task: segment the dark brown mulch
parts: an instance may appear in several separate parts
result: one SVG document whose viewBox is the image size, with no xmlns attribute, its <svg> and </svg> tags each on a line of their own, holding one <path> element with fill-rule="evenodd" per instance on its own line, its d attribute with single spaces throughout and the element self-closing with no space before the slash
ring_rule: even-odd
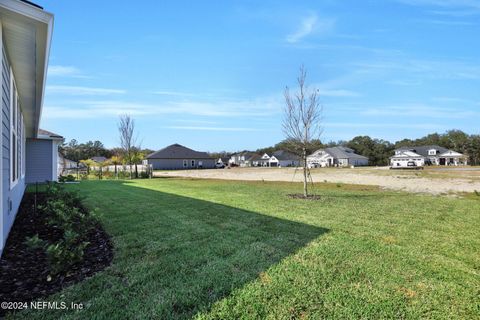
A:
<svg viewBox="0 0 480 320">
<path fill-rule="evenodd" d="M 320 200 L 323 198 L 319 195 L 309 195 L 306 197 L 302 194 L 288 194 L 287 196 L 293 199 L 311 200 L 313 201 L 316 200 Z"/>
<path fill-rule="evenodd" d="M 34 193 L 26 193 L 7 241 L 2 258 L 0 260 L 0 301 L 11 302 L 27 302 L 44 297 L 59 291 L 63 288 L 93 275 L 109 266 L 113 258 L 113 247 L 109 236 L 99 223 L 91 231 L 84 235 L 89 244 L 85 250 L 83 261 L 73 267 L 66 273 L 48 277 L 51 273 L 47 261 L 44 249 L 31 250 L 25 244 L 25 238 L 38 234 L 40 239 L 55 241 L 62 237 L 62 231 L 47 224 L 46 217 L 34 213 Z M 38 205 L 45 201 L 45 196 L 39 192 L 37 199 Z M 0 309 L 0 317 L 4 316 L 6 310 Z"/>
</svg>

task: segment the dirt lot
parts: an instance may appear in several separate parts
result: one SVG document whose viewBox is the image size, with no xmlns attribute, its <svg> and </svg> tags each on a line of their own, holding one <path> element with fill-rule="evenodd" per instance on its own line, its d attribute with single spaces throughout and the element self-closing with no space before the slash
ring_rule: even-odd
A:
<svg viewBox="0 0 480 320">
<path fill-rule="evenodd" d="M 345 169 L 335 168 L 313 169 L 311 173 L 314 182 L 324 182 L 372 185 L 376 185 L 386 189 L 400 190 L 419 193 L 439 194 L 480 191 L 480 168 L 441 168 L 437 167 L 419 171 L 391 170 L 387 168 L 365 168 Z M 230 169 L 194 170 L 162 171 L 158 171 L 153 174 L 157 177 L 174 176 L 211 179 L 238 180 L 292 181 L 302 181 L 302 174 L 300 169 L 290 168 L 234 168 Z"/>
</svg>

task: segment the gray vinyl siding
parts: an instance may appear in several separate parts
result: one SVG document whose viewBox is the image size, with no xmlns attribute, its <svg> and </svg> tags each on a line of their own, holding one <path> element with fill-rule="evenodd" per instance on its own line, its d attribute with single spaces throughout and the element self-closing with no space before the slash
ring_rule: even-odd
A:
<svg viewBox="0 0 480 320">
<path fill-rule="evenodd" d="M 2 148 L 2 189 L 3 213 L 2 211 L 3 238 L 2 245 L 5 244 L 7 237 L 15 218 L 25 190 L 25 180 L 20 177 L 18 183 L 11 188 L 10 183 L 10 98 L 10 66 L 4 48 L 2 51 L 2 80 L 1 101 L 2 107 L 1 120 L 2 124 L 1 128 Z M 4 248 L 0 248 L 0 254 L 3 249 Z"/>
<path fill-rule="evenodd" d="M 154 170 L 170 170 L 193 169 L 198 169 L 198 162 L 201 161 L 203 169 L 210 169 L 215 168 L 215 159 L 152 159 L 148 159 L 148 164 L 151 164 Z M 184 160 L 187 160 L 187 168 L 183 164 Z M 195 160 L 195 165 L 191 166 L 191 160 Z"/>
<path fill-rule="evenodd" d="M 52 177 L 54 176 L 53 167 L 53 149 L 54 142 L 51 140 L 31 139 L 27 139 L 26 146 L 26 152 L 28 156 L 26 160 L 26 183 L 37 183 L 35 182 L 43 183 L 47 181 L 52 181 Z"/>
</svg>

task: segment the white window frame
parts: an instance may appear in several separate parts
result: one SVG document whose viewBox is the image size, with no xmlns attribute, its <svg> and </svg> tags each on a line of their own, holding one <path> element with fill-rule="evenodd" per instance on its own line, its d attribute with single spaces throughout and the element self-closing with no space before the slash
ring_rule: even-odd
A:
<svg viewBox="0 0 480 320">
<path fill-rule="evenodd" d="M 17 130 L 18 124 L 18 114 L 19 110 L 18 105 L 18 93 L 16 89 L 16 85 L 12 69 L 10 67 L 10 132 L 10 170 L 9 174 L 10 178 L 10 190 L 14 188 L 18 183 L 19 179 L 18 170 L 18 134 Z M 16 154 L 14 159 L 14 147 L 15 142 L 15 150 Z"/>
<path fill-rule="evenodd" d="M 186 168 L 188 167 L 188 160 L 183 160 L 183 167 Z"/>
<path fill-rule="evenodd" d="M 21 127 L 21 169 L 21 178 L 23 179 L 25 178 L 26 168 L 26 142 L 25 129 L 25 125 L 24 120 L 23 113 L 21 113 L 21 123 L 20 121 Z"/>
<path fill-rule="evenodd" d="M 191 167 L 195 167 L 195 160 L 191 160 Z"/>
</svg>

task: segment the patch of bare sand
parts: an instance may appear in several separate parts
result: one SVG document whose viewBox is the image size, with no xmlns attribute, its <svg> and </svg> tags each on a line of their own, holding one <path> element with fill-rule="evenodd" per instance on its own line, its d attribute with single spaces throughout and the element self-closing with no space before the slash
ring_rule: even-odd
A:
<svg viewBox="0 0 480 320">
<path fill-rule="evenodd" d="M 370 185 L 374 185 L 379 186 L 385 189 L 406 191 L 416 193 L 442 194 L 468 192 L 473 192 L 480 189 L 480 181 L 476 180 L 466 179 L 462 176 L 458 178 L 447 178 L 443 179 L 422 177 L 389 170 L 389 174 L 385 174 L 385 170 L 376 174 L 374 170 L 361 168 L 351 169 L 345 169 L 329 168 L 327 169 L 314 169 L 311 174 L 314 182 L 323 182 Z M 184 177 L 204 179 L 239 180 L 256 181 L 277 181 L 298 182 L 302 181 L 302 174 L 301 169 L 289 168 L 233 168 L 231 169 L 178 170 L 176 171 L 164 171 L 154 172 L 154 176 L 159 177 Z"/>
</svg>

